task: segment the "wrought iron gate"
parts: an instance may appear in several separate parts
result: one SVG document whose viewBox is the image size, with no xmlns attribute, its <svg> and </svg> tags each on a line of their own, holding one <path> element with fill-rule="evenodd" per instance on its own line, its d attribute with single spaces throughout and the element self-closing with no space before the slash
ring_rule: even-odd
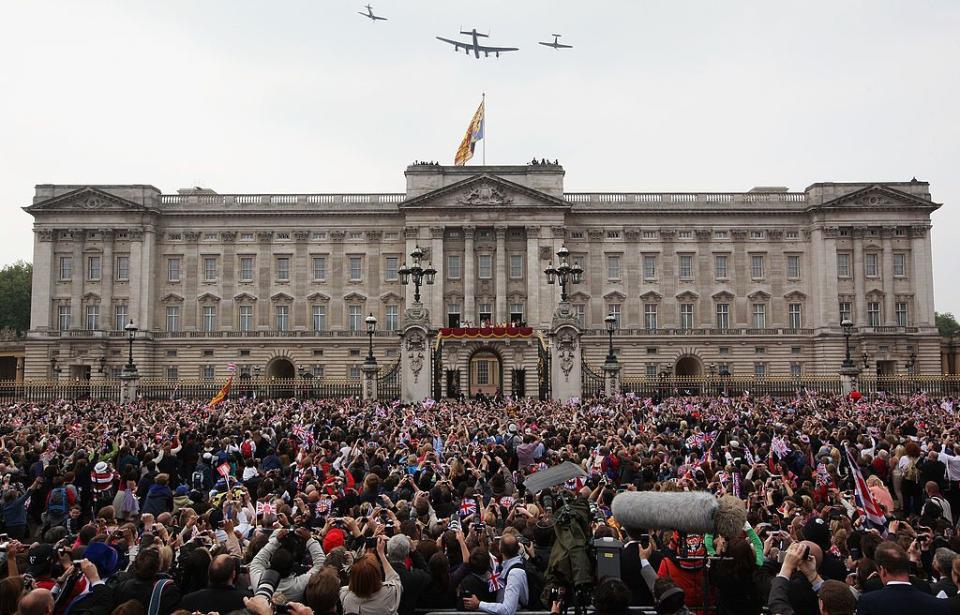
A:
<svg viewBox="0 0 960 615">
<path fill-rule="evenodd" d="M 401 392 L 401 361 L 398 359 L 393 365 L 385 369 L 380 370 L 377 375 L 377 397 L 382 400 L 391 400 L 400 398 Z"/>
<path fill-rule="evenodd" d="M 551 395 L 551 358 L 549 349 L 544 339 L 540 336 L 540 343 L 538 346 L 538 397 L 540 401 L 545 401 L 550 399 Z"/>
<path fill-rule="evenodd" d="M 433 384 L 433 399 L 438 400 L 443 398 L 443 376 L 442 347 L 443 345 L 442 340 L 438 339 L 433 352 L 432 370 Z"/>
<path fill-rule="evenodd" d="M 593 371 L 584 359 L 582 362 L 582 399 L 588 399 L 597 396 L 602 396 L 605 388 L 605 383 L 604 376 Z"/>
</svg>

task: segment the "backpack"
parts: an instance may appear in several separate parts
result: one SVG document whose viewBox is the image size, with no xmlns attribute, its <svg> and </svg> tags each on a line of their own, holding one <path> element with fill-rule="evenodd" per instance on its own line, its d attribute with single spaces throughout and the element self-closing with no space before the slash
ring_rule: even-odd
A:
<svg viewBox="0 0 960 615">
<path fill-rule="evenodd" d="M 203 491 L 204 489 L 204 476 L 203 472 L 199 470 L 195 470 L 191 476 L 191 485 L 194 490 Z"/>
<path fill-rule="evenodd" d="M 511 567 L 504 576 L 503 583 L 505 588 L 511 572 L 517 569 L 524 570 L 526 574 L 528 590 L 528 596 L 527 603 L 522 605 L 525 610 L 541 611 L 550 609 L 550 605 L 545 605 L 542 598 L 546 584 L 544 575 L 538 570 L 533 567 L 527 569 L 526 565 L 521 563 Z"/>
<path fill-rule="evenodd" d="M 904 471 L 903 476 L 903 480 L 908 480 L 914 482 L 918 482 L 919 478 L 919 471 L 916 460 L 911 460 L 908 464 Z"/>
<path fill-rule="evenodd" d="M 59 487 L 52 490 L 47 508 L 48 514 L 59 515 L 65 515 L 67 511 L 67 505 L 68 501 L 66 489 L 62 487 Z"/>
<path fill-rule="evenodd" d="M 154 583 L 151 593 L 151 597 L 147 611 L 147 615 L 158 615 L 161 605 L 162 593 L 166 586 L 173 583 L 173 581 L 169 579 L 160 579 Z"/>
<path fill-rule="evenodd" d="M 248 459 L 253 456 L 253 448 L 251 440 L 244 440 L 240 447 L 241 454 L 243 458 Z"/>
</svg>

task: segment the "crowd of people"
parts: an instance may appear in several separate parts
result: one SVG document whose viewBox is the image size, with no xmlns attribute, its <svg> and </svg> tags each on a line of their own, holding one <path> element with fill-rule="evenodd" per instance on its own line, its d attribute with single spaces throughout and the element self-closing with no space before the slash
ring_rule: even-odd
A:
<svg viewBox="0 0 960 615">
<path fill-rule="evenodd" d="M 413 405 L 353 400 L 227 400 L 211 409 L 205 401 L 140 402 L 126 405 L 89 401 L 8 404 L 0 428 L 0 615 L 163 615 L 189 613 L 404 615 L 456 609 L 506 615 L 522 610 L 565 612 L 588 606 L 600 614 L 621 615 L 631 607 L 655 607 L 659 613 L 812 614 L 959 613 L 960 429 L 953 400 L 926 397 L 836 397 L 801 391 L 792 399 L 690 396 L 649 399 L 630 396 L 569 402 L 432 400 Z M 741 535 L 690 534 L 659 527 L 629 527 L 610 512 L 613 499 L 623 491 L 702 492 L 740 499 L 748 517 Z M 524 482 L 567 461 L 581 469 L 575 477 L 535 492 Z M 613 544 L 617 569 L 597 564 L 596 552 Z"/>
</svg>

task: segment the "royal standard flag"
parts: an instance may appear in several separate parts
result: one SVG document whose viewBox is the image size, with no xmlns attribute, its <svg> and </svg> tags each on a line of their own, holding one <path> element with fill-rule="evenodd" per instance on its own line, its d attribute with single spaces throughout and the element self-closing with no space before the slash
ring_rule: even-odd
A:
<svg viewBox="0 0 960 615">
<path fill-rule="evenodd" d="M 484 102 L 482 102 L 472 119 L 465 135 L 456 153 L 455 160 L 455 166 L 464 166 L 466 162 L 472 158 L 475 149 L 476 143 L 484 137 Z"/>
</svg>

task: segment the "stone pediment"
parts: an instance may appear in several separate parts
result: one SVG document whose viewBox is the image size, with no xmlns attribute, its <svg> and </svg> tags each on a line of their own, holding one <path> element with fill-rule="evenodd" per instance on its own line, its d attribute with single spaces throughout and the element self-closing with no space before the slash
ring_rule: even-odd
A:
<svg viewBox="0 0 960 615">
<path fill-rule="evenodd" d="M 316 302 L 329 302 L 331 297 L 321 292 L 317 291 L 310 294 L 306 297 L 309 301 Z"/>
<path fill-rule="evenodd" d="M 393 292 L 388 292 L 383 294 L 379 297 L 380 301 L 384 303 L 388 303 L 392 302 L 397 303 L 403 301 L 403 297 Z"/>
<path fill-rule="evenodd" d="M 249 293 L 245 292 L 241 292 L 234 296 L 234 301 L 239 302 L 253 302 L 257 301 L 257 297 Z"/>
<path fill-rule="evenodd" d="M 930 212 L 937 210 L 941 204 L 880 184 L 874 184 L 818 205 L 811 209 L 850 209 L 848 208 L 879 210 L 921 209 Z"/>
<path fill-rule="evenodd" d="M 758 290 L 748 295 L 748 299 L 755 301 L 766 301 L 772 297 L 769 293 L 762 290 Z"/>
<path fill-rule="evenodd" d="M 22 209 L 30 213 L 41 211 L 52 211 L 97 212 L 105 211 L 116 212 L 139 212 L 154 211 L 140 204 L 120 197 L 100 189 L 88 186 L 31 205 Z"/>
<path fill-rule="evenodd" d="M 221 301 L 221 297 L 209 292 L 205 292 L 197 297 L 197 302 L 217 302 Z"/>
<path fill-rule="evenodd" d="M 283 292 L 277 292 L 270 296 L 271 301 L 278 302 L 291 302 L 295 299 L 290 295 Z"/>
<path fill-rule="evenodd" d="M 400 204 L 401 209 L 423 208 L 427 209 L 440 208 L 512 208 L 517 209 L 570 208 L 570 204 L 563 200 L 545 193 L 491 174 L 483 173 L 407 200 Z"/>
</svg>

